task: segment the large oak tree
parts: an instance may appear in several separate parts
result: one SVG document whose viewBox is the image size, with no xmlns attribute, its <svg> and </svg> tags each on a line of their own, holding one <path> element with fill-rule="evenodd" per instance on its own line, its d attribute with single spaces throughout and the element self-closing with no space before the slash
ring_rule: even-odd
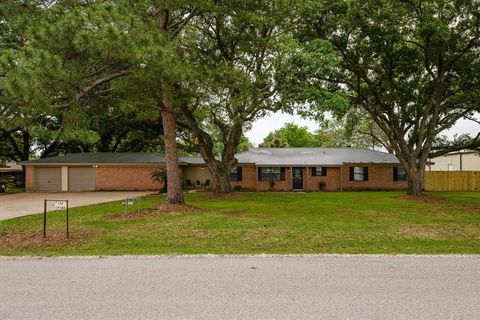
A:
<svg viewBox="0 0 480 320">
<path fill-rule="evenodd" d="M 288 29 L 292 8 L 286 1 L 230 1 L 225 3 L 218 1 L 213 9 L 204 13 L 191 25 L 188 33 L 190 40 L 187 49 L 189 61 L 197 76 L 193 79 L 182 84 L 181 90 L 185 97 L 180 104 L 182 115 L 187 125 L 194 135 L 194 149 L 199 151 L 213 176 L 216 192 L 230 192 L 230 170 L 237 162 L 234 156 L 241 141 L 242 133 L 254 120 L 262 116 L 268 111 L 280 110 L 278 86 L 282 79 L 276 77 L 278 66 L 286 61 L 285 57 L 288 53 Z M 217 158 L 215 137 L 219 136 L 223 149 Z"/>
<path fill-rule="evenodd" d="M 299 22 L 300 29 L 299 36 L 307 52 L 314 53 L 317 43 L 328 43 L 341 59 L 338 69 L 332 69 L 329 76 L 313 72 L 322 68 L 314 59 L 306 59 L 302 61 L 308 68 L 301 69 L 310 71 L 303 75 L 311 85 L 310 90 L 305 91 L 311 105 L 321 112 L 331 108 L 317 92 L 318 88 L 326 88 L 341 93 L 350 100 L 351 107 L 364 110 L 388 138 L 389 144 L 406 170 L 408 178 L 408 194 L 419 195 L 422 191 L 425 166 L 435 140 L 442 131 L 450 128 L 460 119 L 474 116 L 475 112 L 480 110 L 480 2 L 474 0 L 456 1 L 439 0 L 431 1 L 407 0 L 403 1 L 383 0 L 355 0 L 351 1 L 333 1 L 323 4 L 317 1 L 305 1 L 304 19 Z"/>
</svg>

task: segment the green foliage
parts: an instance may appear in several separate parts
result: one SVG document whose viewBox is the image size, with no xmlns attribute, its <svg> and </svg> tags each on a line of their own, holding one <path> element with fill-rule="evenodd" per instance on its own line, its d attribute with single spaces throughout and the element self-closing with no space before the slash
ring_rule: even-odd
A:
<svg viewBox="0 0 480 320">
<path fill-rule="evenodd" d="M 316 140 L 313 134 L 309 132 L 307 127 L 302 127 L 297 125 L 293 123 L 287 123 L 281 128 L 272 132 L 264 138 L 263 142 L 258 146 L 263 147 L 275 148 L 282 147 L 312 147 L 320 145 Z"/>
<path fill-rule="evenodd" d="M 283 110 L 292 113 L 296 111 L 299 114 L 320 120 L 324 120 L 324 113 L 313 110 L 309 107 L 320 102 L 324 109 L 333 112 L 337 115 L 344 115 L 347 111 L 350 104 L 348 96 L 338 89 L 340 88 L 339 84 L 333 82 L 325 86 L 320 86 L 315 82 L 310 81 L 313 76 L 322 79 L 333 73 L 339 72 L 342 60 L 328 41 L 320 39 L 314 39 L 307 41 L 295 41 L 290 39 L 286 44 L 287 51 L 286 58 L 282 63 L 278 64 L 278 71 L 276 76 L 279 81 L 279 90 L 281 93 L 281 101 Z"/>
<path fill-rule="evenodd" d="M 289 51 L 287 47 L 288 39 L 292 40 L 288 33 L 289 13 L 293 8 L 284 1 L 234 1 L 218 5 L 193 23 L 192 28 L 186 31 L 192 51 L 192 70 L 196 70 L 196 76 L 185 84 L 188 108 L 198 118 L 201 129 L 208 131 L 210 126 L 222 132 L 222 137 L 227 144 L 232 128 L 239 123 L 244 128 L 267 111 L 279 110 L 279 87 L 282 79 L 277 76 L 280 67 L 287 62 Z"/>
<path fill-rule="evenodd" d="M 331 69 L 326 78 L 306 68 L 305 80 L 313 86 L 340 93 L 349 98 L 351 107 L 361 110 L 380 128 L 409 174 L 409 193 L 421 193 L 422 175 L 434 140 L 443 131 L 450 128 L 461 118 L 472 117 L 477 110 L 480 97 L 480 29 L 479 24 L 480 4 L 477 0 L 455 1 L 392 1 L 357 0 L 349 1 L 338 0 L 326 2 L 306 1 L 306 9 L 300 22 L 297 36 L 300 42 L 328 41 L 341 59 L 340 67 Z M 328 96 L 317 95 L 308 106 L 309 112 L 344 111 L 343 107 L 332 107 Z M 303 49 L 309 52 L 311 47 L 307 45 Z M 320 49 L 313 47 L 314 52 Z M 319 10 L 311 10 L 313 6 Z"/>
<path fill-rule="evenodd" d="M 166 184 L 167 178 L 167 174 L 166 170 L 162 169 L 160 169 L 152 171 L 151 176 L 153 181 L 156 182 L 162 183 L 162 188 L 160 191 L 160 193 L 165 193 L 167 190 L 167 182 Z"/>
<path fill-rule="evenodd" d="M 436 138 L 432 146 L 432 152 L 430 153 L 430 157 L 437 157 L 446 154 L 450 152 L 454 152 L 464 150 L 475 150 L 480 152 L 480 133 L 473 139 L 469 134 L 455 135 L 451 138 L 446 137 L 448 136 L 443 135 Z"/>
<path fill-rule="evenodd" d="M 15 178 L 11 175 L 0 175 L 0 193 L 3 193 L 15 188 L 16 186 L 15 182 Z"/>
<path fill-rule="evenodd" d="M 290 123 L 285 124 L 283 127 L 268 134 L 259 146 L 271 148 L 296 147 L 346 147 L 369 148 L 384 148 L 389 149 L 387 144 L 383 139 L 382 133 L 372 125 L 372 122 L 367 119 L 361 118 L 359 114 L 354 115 L 348 112 L 347 116 L 341 118 L 326 120 L 322 121 L 320 128 L 313 133 L 309 131 L 307 127 L 303 127 Z"/>
<path fill-rule="evenodd" d="M 158 97 L 158 87 L 145 86 L 146 79 L 136 87 L 132 85 L 136 79 L 133 75 L 129 81 L 119 81 L 123 76 L 138 74 L 141 64 L 149 59 L 168 62 L 169 50 L 165 45 L 165 36 L 153 29 L 154 17 L 147 11 L 141 12 L 142 4 L 138 2 L 134 4 L 127 1 L 106 1 L 85 3 L 73 1 L 58 1 L 47 7 L 37 7 L 33 4 L 28 10 L 11 2 L 9 22 L 22 21 L 21 29 L 18 24 L 13 29 L 29 39 L 28 43 L 8 51 L 3 51 L 0 60 L 0 70 L 4 76 L 0 80 L 1 99 L 0 112 L 5 116 L 0 119 L 0 134 L 5 137 L 0 145 L 0 152 L 15 160 L 27 160 L 30 153 L 46 156 L 66 152 L 91 151 L 124 151 L 157 150 L 161 142 L 162 127 L 158 124 L 161 118 L 152 97 Z M 172 68 L 168 74 L 178 77 Z M 27 17 L 34 17 L 29 24 Z M 145 16 L 150 16 L 148 21 L 144 20 Z M 165 69 L 157 66 L 156 70 Z"/>
</svg>

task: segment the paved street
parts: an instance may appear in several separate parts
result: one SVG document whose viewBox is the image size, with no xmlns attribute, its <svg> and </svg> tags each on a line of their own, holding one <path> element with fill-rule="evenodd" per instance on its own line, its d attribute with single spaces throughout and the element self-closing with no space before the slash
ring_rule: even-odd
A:
<svg viewBox="0 0 480 320">
<path fill-rule="evenodd" d="M 0 319 L 236 319 L 478 319 L 480 314 L 480 256 L 437 256 L 376 256 L 212 257 L 199 256 L 195 257 L 147 257 L 28 259 L 13 260 L 0 257 Z"/>
<path fill-rule="evenodd" d="M 0 195 L 0 220 L 4 220 L 27 215 L 43 212 L 44 199 L 61 200 L 69 200 L 69 207 L 76 207 L 100 203 L 122 200 L 126 198 L 130 198 L 142 196 L 153 193 L 152 192 L 124 191 L 113 191 L 111 192 L 61 192 L 51 193 L 33 192 L 19 193 L 8 195 Z M 54 204 L 53 202 L 48 202 L 48 210 L 53 210 Z"/>
</svg>

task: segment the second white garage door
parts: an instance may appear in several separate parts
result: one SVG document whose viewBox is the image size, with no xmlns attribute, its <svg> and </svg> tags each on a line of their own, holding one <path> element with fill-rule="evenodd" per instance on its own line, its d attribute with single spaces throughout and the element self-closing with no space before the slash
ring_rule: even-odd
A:
<svg viewBox="0 0 480 320">
<path fill-rule="evenodd" d="M 68 190 L 73 192 L 80 191 L 95 191 L 95 171 L 93 167 L 70 167 L 68 170 Z"/>
</svg>

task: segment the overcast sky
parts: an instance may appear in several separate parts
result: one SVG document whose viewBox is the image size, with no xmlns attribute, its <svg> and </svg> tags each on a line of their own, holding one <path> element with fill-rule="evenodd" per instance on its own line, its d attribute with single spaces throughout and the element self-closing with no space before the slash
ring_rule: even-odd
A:
<svg viewBox="0 0 480 320">
<path fill-rule="evenodd" d="M 277 112 L 254 122 L 251 130 L 247 131 L 246 135 L 252 143 L 256 146 L 263 141 L 263 140 L 270 132 L 280 128 L 286 123 L 294 123 L 299 125 L 308 127 L 310 131 L 314 131 L 318 129 L 318 125 L 315 121 L 304 119 L 297 115 L 289 115 L 281 112 Z M 455 134 L 469 133 L 472 135 L 477 134 L 480 130 L 480 125 L 474 122 L 465 120 L 460 120 L 453 128 L 443 133 L 451 137 Z"/>
</svg>

